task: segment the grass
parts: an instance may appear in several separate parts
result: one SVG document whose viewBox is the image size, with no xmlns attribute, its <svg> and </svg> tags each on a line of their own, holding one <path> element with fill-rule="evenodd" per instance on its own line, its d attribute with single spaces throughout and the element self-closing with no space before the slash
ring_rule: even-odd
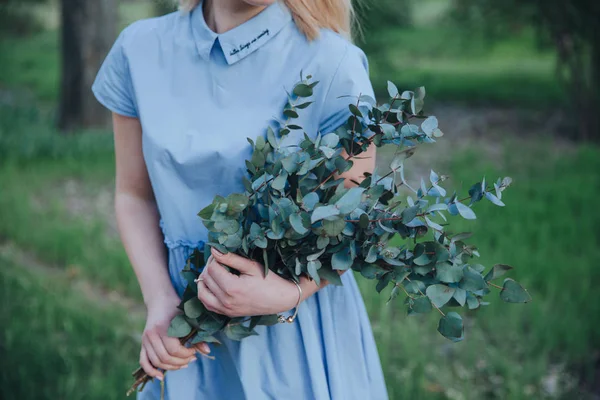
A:
<svg viewBox="0 0 600 400">
<path fill-rule="evenodd" d="M 600 314 L 600 303 L 596 302 L 594 282 L 600 282 L 600 272 L 596 267 L 600 261 L 600 250 L 597 246 L 600 236 L 600 214 L 595 205 L 600 192 L 600 178 L 596 172 L 600 167 L 598 148 L 581 148 L 568 155 L 557 155 L 554 148 L 542 144 L 526 145 L 519 149 L 513 140 L 508 141 L 504 154 L 502 172 L 514 176 L 515 184 L 505 194 L 506 209 L 484 204 L 477 206 L 478 221 L 473 224 L 456 221 L 453 231 L 469 230 L 474 232 L 473 242 L 477 244 L 483 256 L 480 262 L 489 267 L 496 263 L 505 263 L 516 267 L 513 276 L 529 288 L 535 302 L 527 305 L 506 305 L 493 295 L 492 305 L 475 313 L 465 313 L 468 319 L 465 343 L 450 345 L 434 333 L 435 320 L 401 317 L 398 321 L 384 323 L 395 313 L 372 296 L 372 284 L 362 282 L 371 315 L 373 319 L 388 382 L 397 382 L 391 386 L 392 398 L 430 398 L 434 395 L 427 391 L 444 388 L 445 396 L 452 397 L 452 390 L 462 392 L 462 398 L 486 398 L 519 399 L 553 397 L 547 392 L 552 375 L 558 380 L 561 398 L 587 398 L 576 385 L 573 371 L 583 371 L 584 379 L 591 379 L 595 358 L 589 351 L 599 345 L 600 336 L 592 317 Z M 456 156 L 450 168 L 455 186 L 467 188 L 485 173 L 490 178 L 499 175 L 497 169 L 487 164 L 481 153 L 474 149 Z"/>
<path fill-rule="evenodd" d="M 122 310 L 102 308 L 91 302 L 81 293 L 76 293 L 64 279 L 33 271 L 25 265 L 16 265 L 10 260 L 0 256 L 0 298 L 3 305 L 0 309 L 0 383 L 3 400 L 41 399 L 99 399 L 121 399 L 129 383 L 128 376 L 135 364 L 140 345 L 132 338 L 138 327 L 134 328 Z"/>
<path fill-rule="evenodd" d="M 370 60 L 371 75 L 377 93 L 385 94 L 386 80 L 392 80 L 401 88 L 411 89 L 422 85 L 428 89 L 429 97 L 438 101 L 448 101 L 479 105 L 484 104 L 511 105 L 540 108 L 563 102 L 564 91 L 555 79 L 555 56 L 550 52 L 537 50 L 533 33 L 526 32 L 498 42 L 490 42 L 482 37 L 470 36 L 454 27 L 431 25 L 395 30 L 383 31 L 367 37 L 366 49 Z"/>
<path fill-rule="evenodd" d="M 527 286 L 535 300 L 527 305 L 508 305 L 493 297 L 492 304 L 476 313 L 462 312 L 467 324 L 466 341 L 454 345 L 436 333 L 437 316 L 406 317 L 400 300 L 386 307 L 387 294 L 376 295 L 372 282 L 360 281 L 380 352 L 391 398 L 450 399 L 492 398 L 523 399 L 553 397 L 586 398 L 580 382 L 590 380 L 595 356 L 590 350 L 600 345 L 600 338 L 592 316 L 600 315 L 600 304 L 594 301 L 593 282 L 600 282 L 600 250 L 596 245 L 600 239 L 600 214 L 594 204 L 600 193 L 600 149 L 591 147 L 560 151 L 550 145 L 507 139 L 493 166 L 479 149 L 461 150 L 447 167 L 452 176 L 451 186 L 464 190 L 484 174 L 491 177 L 504 173 L 512 176 L 516 183 L 505 193 L 506 209 L 484 204 L 477 206 L 478 221 L 471 225 L 457 221 L 454 230 L 472 229 L 486 266 L 499 262 L 515 265 L 514 277 Z M 87 212 L 72 213 L 65 183 L 76 182 L 82 202 L 94 204 L 99 188 L 111 187 L 113 170 L 111 148 L 105 136 L 90 133 L 89 139 L 54 134 L 58 144 L 49 152 L 42 138 L 38 150 L 20 150 L 18 137 L 27 138 L 28 124 L 5 109 L 0 109 L 1 143 L 6 157 L 0 167 L 0 237 L 62 271 L 60 276 L 77 276 L 107 290 L 116 290 L 139 300 L 137 285 L 118 239 L 111 234 L 105 216 L 93 207 Z M 9 346 L 3 349 L 3 382 L 22 398 L 28 398 L 29 378 L 47 382 L 45 398 L 118 398 L 135 358 L 135 345 L 119 332 L 126 326 L 127 309 L 114 309 L 108 318 L 101 311 L 86 311 L 85 296 L 70 293 L 69 282 L 28 271 L 18 260 L 1 258 L 4 289 L 2 319 Z M 91 351 L 98 361 L 97 370 L 110 375 L 101 387 L 81 365 Z M 32 354 L 44 355 L 15 369 L 9 366 L 23 359 L 30 359 Z M 23 329 L 32 314 L 44 316 L 29 329 Z M 92 346 L 88 336 L 92 331 L 104 338 Z M 48 370 L 44 360 L 54 360 L 60 367 Z M 77 351 L 65 346 L 58 338 L 73 343 Z M 44 338 L 43 348 L 36 347 L 39 336 Z"/>
<path fill-rule="evenodd" d="M 73 284 L 73 275 L 106 293 L 117 292 L 139 301 L 139 289 L 101 199 L 110 198 L 114 172 L 111 137 L 104 132 L 85 132 L 67 137 L 51 128 L 58 84 L 56 15 L 50 13 L 49 32 L 25 38 L 0 40 L 0 89 L 0 124 L 0 327 L 0 382 L 3 399 L 106 399 L 121 398 L 138 355 L 137 324 L 127 320 L 129 310 L 117 304 L 101 305 Z M 464 191 L 483 176 L 511 175 L 516 183 L 505 193 L 506 209 L 483 203 L 476 208 L 478 220 L 472 224 L 456 221 L 455 230 L 472 230 L 483 257 L 480 263 L 490 266 L 497 262 L 515 265 L 514 276 L 528 288 L 535 301 L 526 305 L 507 305 L 494 298 L 491 305 L 475 313 L 463 312 L 467 327 L 466 340 L 454 345 L 436 333 L 437 316 L 407 317 L 400 300 L 386 307 L 387 294 L 375 295 L 372 282 L 359 281 L 374 330 L 391 398 L 444 399 L 479 399 L 586 398 L 598 355 L 592 351 L 600 346 L 600 334 L 593 318 L 600 314 L 593 284 L 600 282 L 600 228 L 600 214 L 595 205 L 600 194 L 600 148 L 592 147 L 561 148 L 542 140 L 508 137 L 494 158 L 474 146 L 456 152 L 445 172 L 452 172 L 451 185 Z M 415 16 L 416 26 L 409 30 L 397 30 L 369 36 L 368 46 L 374 83 L 381 93 L 383 78 L 394 80 L 402 88 L 426 84 L 430 98 L 476 104 L 487 102 L 540 108 L 560 101 L 562 93 L 553 80 L 553 55 L 535 51 L 533 37 L 527 33 L 492 45 L 479 39 L 466 40 L 442 22 L 445 1 L 426 1 Z M 121 7 L 121 25 L 148 13 L 148 5 L 133 1 Z M 47 268 L 35 267 L 23 259 L 1 250 L 4 241 L 47 264 Z"/>
</svg>

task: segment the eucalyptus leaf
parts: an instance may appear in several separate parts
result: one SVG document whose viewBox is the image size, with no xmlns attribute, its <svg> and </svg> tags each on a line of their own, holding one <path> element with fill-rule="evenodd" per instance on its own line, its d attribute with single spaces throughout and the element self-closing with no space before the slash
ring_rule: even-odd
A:
<svg viewBox="0 0 600 400">
<path fill-rule="evenodd" d="M 181 338 L 185 337 L 192 332 L 192 328 L 182 315 L 176 315 L 172 320 L 169 327 L 167 332 L 168 336 L 172 337 Z"/>
<path fill-rule="evenodd" d="M 493 266 L 493 267 L 486 275 L 484 279 L 486 280 L 484 281 L 489 281 L 494 280 L 504 275 L 509 271 L 513 269 L 513 267 L 503 264 L 497 264 Z"/>
<path fill-rule="evenodd" d="M 512 279 L 508 278 L 504 280 L 503 287 L 500 293 L 500 296 L 503 301 L 510 303 L 526 303 L 531 301 L 532 299 L 528 292 L 517 282 Z"/>
<path fill-rule="evenodd" d="M 456 289 L 455 288 L 440 284 L 436 284 L 427 287 L 426 292 L 427 296 L 436 307 L 440 308 L 446 304 L 453 296 Z"/>
<path fill-rule="evenodd" d="M 463 321 L 459 314 L 452 312 L 448 312 L 444 317 L 440 319 L 438 326 L 438 331 L 445 337 L 455 342 L 463 340 L 464 336 L 464 328 Z"/>
</svg>

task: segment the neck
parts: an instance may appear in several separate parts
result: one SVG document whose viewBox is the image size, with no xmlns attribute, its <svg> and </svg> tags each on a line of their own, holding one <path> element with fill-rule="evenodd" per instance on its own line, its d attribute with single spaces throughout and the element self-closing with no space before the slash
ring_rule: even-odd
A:
<svg viewBox="0 0 600 400">
<path fill-rule="evenodd" d="M 205 0 L 203 4 L 203 11 L 206 23 L 210 29 L 219 34 L 230 30 L 242 24 L 255 16 L 265 9 L 265 6 L 253 6 L 241 0 Z"/>
</svg>

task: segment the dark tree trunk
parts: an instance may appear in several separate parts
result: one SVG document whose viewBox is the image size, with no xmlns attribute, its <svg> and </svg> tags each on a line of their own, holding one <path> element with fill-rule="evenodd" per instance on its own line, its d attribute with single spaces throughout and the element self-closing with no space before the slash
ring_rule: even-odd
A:
<svg viewBox="0 0 600 400">
<path fill-rule="evenodd" d="M 100 127 L 105 126 L 109 123 L 110 115 L 95 99 L 91 91 L 91 85 L 102 62 L 114 42 L 116 35 L 118 11 L 116 0 L 61 0 L 62 24 L 61 40 L 62 46 L 61 53 L 62 65 L 60 95 L 59 118 L 58 122 L 60 130 L 70 132 L 81 128 Z"/>
<path fill-rule="evenodd" d="M 600 34 L 596 34 L 596 39 L 593 40 L 591 45 L 590 64 L 590 93 L 589 112 L 587 120 L 586 129 L 589 138 L 594 141 L 600 143 L 600 60 Z"/>
</svg>

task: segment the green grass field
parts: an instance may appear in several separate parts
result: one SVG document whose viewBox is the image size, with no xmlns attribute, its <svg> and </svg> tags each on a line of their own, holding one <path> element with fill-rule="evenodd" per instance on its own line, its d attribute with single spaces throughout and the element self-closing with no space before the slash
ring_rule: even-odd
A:
<svg viewBox="0 0 600 400">
<path fill-rule="evenodd" d="M 454 345 L 437 334 L 435 317 L 406 317 L 401 301 L 385 306 L 386 295 L 375 295 L 372 282 L 361 282 L 377 340 L 392 398 L 480 398 L 519 399 L 548 397 L 544 390 L 563 396 L 576 395 L 596 359 L 590 350 L 599 345 L 600 337 L 593 316 L 600 315 L 600 303 L 594 301 L 593 282 L 600 282 L 599 215 L 594 202 L 600 194 L 600 149 L 580 147 L 561 153 L 549 145 L 506 139 L 499 165 L 491 165 L 476 147 L 460 152 L 447 167 L 452 176 L 451 186 L 459 188 L 477 180 L 483 173 L 490 177 L 503 173 L 513 176 L 515 183 L 506 193 L 507 208 L 501 209 L 483 203 L 477 210 L 479 219 L 473 224 L 460 223 L 455 229 L 472 229 L 486 265 L 501 262 L 516 266 L 514 275 L 528 287 L 535 301 L 526 305 L 507 305 L 498 300 L 475 314 L 468 313 L 466 341 Z M 27 120 L 13 116 L 20 113 L 3 107 L 0 112 L 1 142 L 12 158 L 4 158 L 0 170 L 0 239 L 21 252 L 42 261 L 45 268 L 32 268 L 9 251 L 0 251 L 3 301 L 1 343 L 11 344 L 0 348 L 1 383 L 19 398 L 117 398 L 128 381 L 127 371 L 135 366 L 136 357 L 131 338 L 120 333 L 127 329 L 132 336 L 137 331 L 127 319 L 127 309 L 116 303 L 108 313 L 89 300 L 89 293 L 71 289 L 70 278 L 82 279 L 105 293 L 115 292 L 139 301 L 138 289 L 121 246 L 110 225 L 105 207 L 97 204 L 102 191 L 112 190 L 113 168 L 109 135 L 55 137 L 55 143 L 44 145 L 43 135 L 35 148 L 16 146 L 32 127 Z M 29 379 L 41 381 L 48 396 L 26 397 Z M 86 371 L 103 374 L 101 384 Z M 558 381 L 558 388 L 552 389 L 551 381 Z M 62 368 L 43 368 L 58 363 Z M 76 208 L 77 201 L 89 207 Z"/>
<path fill-rule="evenodd" d="M 27 38 L 0 40 L 0 228 L 0 399 L 121 399 L 130 381 L 129 372 L 135 368 L 143 316 L 137 284 L 115 230 L 111 203 L 114 175 L 112 137 L 106 132 L 84 132 L 64 137 L 52 128 L 58 79 L 57 36 L 49 21 L 50 31 Z M 497 298 L 477 313 L 462 313 L 466 322 L 466 340 L 455 345 L 436 333 L 437 315 L 407 318 L 401 298 L 386 306 L 388 293 L 376 295 L 373 282 L 360 281 L 378 345 L 391 399 L 593 399 L 600 335 L 595 319 L 600 313 L 594 285 L 600 284 L 600 212 L 596 204 L 600 193 L 600 147 L 556 143 L 545 137 L 524 135 L 530 132 L 507 132 L 501 140 L 486 142 L 465 137 L 466 144 L 456 147 L 452 138 L 443 138 L 438 146 L 453 155 L 435 163 L 435 170 L 452 175 L 448 186 L 465 191 L 485 174 L 489 179 L 506 175 L 514 177 L 514 185 L 505 194 L 506 208 L 479 204 L 476 222 L 455 221 L 455 230 L 472 230 L 482 255 L 481 264 L 507 263 L 516 267 L 513 276 L 527 287 L 535 300 L 527 305 L 508 305 Z M 411 30 L 388 32 L 371 40 L 373 81 L 393 77 L 403 87 L 427 84 L 429 96 L 437 100 L 474 104 L 487 103 L 539 108 L 561 99 L 561 90 L 553 83 L 553 55 L 536 52 L 528 34 L 489 47 L 483 42 L 474 42 L 463 48 L 463 39 L 447 27 L 434 28 L 444 10 L 438 0 L 423 3 L 429 8 L 416 13 L 417 26 Z M 123 24 L 146 12 L 148 7 L 133 3 L 122 7 Z M 380 158 L 385 165 L 386 155 L 383 151 Z"/>
</svg>

